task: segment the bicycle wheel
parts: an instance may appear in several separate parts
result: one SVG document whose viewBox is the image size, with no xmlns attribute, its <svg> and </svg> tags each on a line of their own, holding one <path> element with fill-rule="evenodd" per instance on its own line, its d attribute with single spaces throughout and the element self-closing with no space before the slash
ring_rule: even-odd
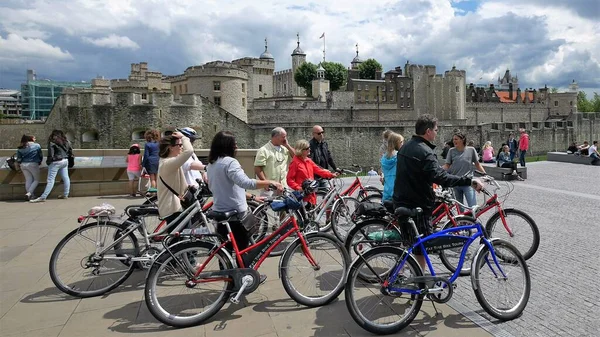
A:
<svg viewBox="0 0 600 337">
<path fill-rule="evenodd" d="M 493 215 L 487 222 L 485 228 L 491 238 L 499 238 L 509 242 L 517 248 L 523 255 L 526 260 L 531 258 L 536 252 L 539 246 L 540 240 L 539 230 L 534 220 L 527 214 L 521 210 L 509 208 L 503 210 L 506 224 L 512 233 L 512 237 L 508 232 L 503 223 L 498 212 Z"/>
<path fill-rule="evenodd" d="M 354 197 L 345 196 L 340 198 L 334 205 L 331 212 L 331 225 L 334 235 L 343 243 L 348 233 L 354 225 L 353 216 L 357 209 L 360 202 Z"/>
<path fill-rule="evenodd" d="M 197 325 L 208 319 L 218 312 L 228 299 L 234 285 L 232 279 L 226 276 L 218 278 L 196 279 L 191 282 L 185 271 L 195 273 L 197 266 L 205 265 L 202 272 L 211 272 L 233 268 L 233 264 L 227 255 L 221 250 L 216 251 L 215 255 L 209 260 L 211 250 L 215 247 L 213 243 L 202 241 L 185 241 L 170 247 L 172 255 L 165 252 L 160 255 L 153 264 L 148 273 L 145 288 L 145 299 L 148 309 L 156 319 L 165 324 L 175 327 L 187 327 Z"/>
<path fill-rule="evenodd" d="M 485 311 L 491 316 L 500 320 L 510 320 L 520 316 L 528 302 L 531 288 L 530 274 L 524 258 L 516 247 L 506 241 L 499 239 L 492 239 L 493 254 L 485 244 L 481 246 L 472 263 L 471 281 L 477 300 Z M 498 266 L 494 261 L 494 252 L 497 258 Z"/>
<path fill-rule="evenodd" d="M 441 250 L 439 254 L 441 261 L 448 270 L 452 273 L 454 273 L 459 263 L 460 257 L 463 247 L 463 246 L 454 248 Z M 472 225 L 478 221 L 474 218 L 469 216 L 455 216 L 454 220 L 458 226 L 465 226 Z M 466 252 L 464 261 L 470 261 L 476 254 L 478 246 L 471 243 Z M 470 237 L 476 234 L 477 230 L 473 229 L 471 230 L 463 230 L 450 233 L 450 234 Z M 469 263 L 463 263 L 459 276 L 468 276 L 471 272 L 471 267 Z M 454 227 L 454 223 L 449 219 L 442 227 L 441 231 L 447 229 Z"/>
<path fill-rule="evenodd" d="M 90 222 L 72 231 L 63 238 L 54 249 L 49 262 L 49 273 L 52 281 L 59 290 L 71 295 L 83 298 L 101 295 L 117 287 L 129 277 L 133 271 L 135 263 L 127 260 L 139 255 L 139 247 L 136 237 L 131 233 L 111 249 L 101 256 L 95 256 L 97 247 L 107 247 L 115 242 L 115 235 L 123 230 L 119 224 L 111 222 Z M 121 238 L 121 234 L 116 237 Z"/>
<path fill-rule="evenodd" d="M 381 279 L 386 280 L 388 275 L 394 268 L 403 255 L 403 250 L 395 247 L 385 246 L 375 248 L 366 252 L 361 258 L 357 258 L 350 267 L 346 284 L 345 299 L 347 307 L 352 317 L 359 326 L 372 333 L 382 335 L 396 333 L 409 325 L 417 315 L 422 305 L 423 295 L 417 295 L 392 293 L 385 296 L 380 282 L 365 282 L 360 275 L 370 275 L 369 279 L 378 278 L 367 266 L 371 267 L 377 274 L 385 276 Z M 415 259 L 411 256 L 407 260 L 398 276 L 398 280 L 422 276 L 422 271 Z M 419 289 L 423 289 L 426 285 L 418 283 Z"/>
<path fill-rule="evenodd" d="M 300 239 L 293 242 L 288 248 L 282 258 L 280 266 L 280 273 L 283 286 L 290 297 L 300 304 L 311 307 L 322 306 L 334 300 L 343 291 L 346 272 L 350 262 L 346 251 L 335 237 L 329 234 L 314 232 L 303 235 L 308 247 L 308 252 L 305 251 Z M 308 255 L 312 257 L 317 266 L 312 265 L 308 259 Z"/>
<path fill-rule="evenodd" d="M 285 218 L 286 214 L 285 212 L 276 212 L 271 209 L 268 204 L 261 204 L 253 212 L 257 220 L 258 226 L 258 230 L 256 234 L 252 235 L 251 241 L 255 243 L 270 235 L 280 227 L 281 221 Z M 268 256 L 278 256 L 282 255 L 289 244 L 294 241 L 296 237 L 292 235 L 288 237 L 277 246 L 273 250 Z M 301 224 L 302 216 L 300 212 L 297 210 L 293 213 L 299 225 Z"/>
</svg>

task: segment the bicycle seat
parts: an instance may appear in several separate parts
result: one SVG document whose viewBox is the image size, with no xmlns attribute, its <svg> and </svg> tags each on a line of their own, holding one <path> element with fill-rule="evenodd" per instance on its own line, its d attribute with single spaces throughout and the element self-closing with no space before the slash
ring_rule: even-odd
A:
<svg viewBox="0 0 600 337">
<path fill-rule="evenodd" d="M 228 221 L 230 220 L 230 218 L 238 214 L 238 210 L 234 210 L 225 212 L 214 211 L 212 210 L 206 214 L 207 218 L 212 219 L 219 222 Z"/>
<path fill-rule="evenodd" d="M 154 207 L 131 207 L 127 209 L 126 208 L 126 213 L 131 217 L 145 216 L 152 215 L 159 215 L 158 208 Z"/>
<path fill-rule="evenodd" d="M 393 201 L 389 200 L 385 200 L 384 202 L 383 200 L 383 205 L 387 211 L 387 212 L 392 213 L 394 213 Z"/>
<path fill-rule="evenodd" d="M 414 217 L 422 213 L 422 209 L 420 208 L 414 208 L 414 209 L 403 207 L 399 207 L 395 209 L 394 214 L 394 215 L 398 217 L 403 216 Z"/>
</svg>

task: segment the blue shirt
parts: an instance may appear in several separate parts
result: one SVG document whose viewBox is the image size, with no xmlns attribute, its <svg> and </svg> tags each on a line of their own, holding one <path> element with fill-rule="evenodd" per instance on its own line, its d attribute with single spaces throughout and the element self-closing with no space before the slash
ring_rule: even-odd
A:
<svg viewBox="0 0 600 337">
<path fill-rule="evenodd" d="M 395 182 L 396 178 L 397 164 L 397 151 L 394 151 L 392 156 L 388 158 L 386 153 L 383 155 L 380 161 L 383 175 L 384 179 L 383 200 L 392 200 Z"/>
<path fill-rule="evenodd" d="M 17 150 L 17 161 L 20 163 L 31 163 L 31 162 L 40 164 L 43 160 L 43 156 L 41 146 L 37 143 L 32 142 L 28 142 L 26 146 Z"/>
<path fill-rule="evenodd" d="M 213 163 L 208 165 L 206 169 L 209 187 L 213 195 L 213 204 L 212 209 L 221 212 L 236 210 L 240 213 L 245 213 L 247 210 L 247 205 L 245 193 L 245 189 L 256 189 L 256 180 L 249 178 L 243 170 L 240 164 L 235 158 L 229 157 L 220 157 Z"/>
</svg>

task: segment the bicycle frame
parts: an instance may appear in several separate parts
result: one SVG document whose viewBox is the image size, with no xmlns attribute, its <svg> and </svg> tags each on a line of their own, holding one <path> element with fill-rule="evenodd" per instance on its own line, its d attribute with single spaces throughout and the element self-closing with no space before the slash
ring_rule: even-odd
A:
<svg viewBox="0 0 600 337">
<path fill-rule="evenodd" d="M 202 279 L 198 280 L 196 278 L 201 274 L 205 267 L 219 251 L 223 249 L 227 243 L 232 243 L 238 268 L 250 268 L 258 270 L 264 261 L 275 248 L 289 236 L 296 234 L 302 245 L 303 251 L 312 266 L 316 266 L 317 264 L 311 254 L 306 241 L 295 219 L 289 211 L 283 224 L 277 230 L 267 237 L 241 251 L 240 251 L 230 226 L 227 221 L 218 223 L 227 226 L 228 234 L 228 239 L 212 250 L 209 256 L 193 275 L 191 282 L 198 283 L 202 283 L 229 280 L 227 277 Z M 246 258 L 243 257 L 246 253 Z"/>
<path fill-rule="evenodd" d="M 423 293 L 423 289 L 418 289 L 396 288 L 391 285 L 397 280 L 402 268 L 416 247 L 420 247 L 432 277 L 436 277 L 436 274 L 426 249 L 434 250 L 458 247 L 457 242 L 461 241 L 462 248 L 458 264 L 455 271 L 450 278 L 448 282 L 453 283 L 459 276 L 464 263 L 466 254 L 469 247 L 476 239 L 480 238 L 480 243 L 486 245 L 490 251 L 495 264 L 504 278 L 506 276 L 499 263 L 491 242 L 487 237 L 487 234 L 479 222 L 473 225 L 453 227 L 424 237 L 419 236 L 417 242 L 404 251 L 403 258 L 397 263 L 389 277 L 383 282 L 382 286 L 392 291 L 419 295 Z M 468 231 L 473 230 L 477 230 L 476 234 L 472 236 L 452 235 L 450 233 L 461 231 Z M 434 239 L 440 241 L 445 240 L 448 244 L 435 245 Z"/>
</svg>

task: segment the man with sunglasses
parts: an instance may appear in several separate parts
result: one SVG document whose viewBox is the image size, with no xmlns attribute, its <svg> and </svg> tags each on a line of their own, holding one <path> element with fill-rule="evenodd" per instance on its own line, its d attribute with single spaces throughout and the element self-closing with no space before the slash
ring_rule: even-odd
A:
<svg viewBox="0 0 600 337">
<path fill-rule="evenodd" d="M 337 171 L 337 168 L 330 153 L 327 142 L 324 141 L 324 131 L 322 127 L 318 125 L 314 125 L 312 129 L 312 133 L 313 137 L 309 142 L 310 148 L 310 157 L 316 164 L 325 169 L 329 169 L 330 166 L 333 171 Z M 319 175 L 315 174 L 316 181 L 319 181 L 319 187 L 328 187 L 327 183 Z"/>
<path fill-rule="evenodd" d="M 287 138 L 287 133 L 283 127 L 276 127 L 271 132 L 271 140 L 258 150 L 255 158 L 254 167 L 256 176 L 260 180 L 270 180 L 280 182 L 283 186 L 287 186 L 286 179 L 288 171 L 288 167 L 295 154 L 295 150 L 289 144 Z M 261 193 L 261 196 L 271 196 L 272 192 L 267 189 Z"/>
</svg>

